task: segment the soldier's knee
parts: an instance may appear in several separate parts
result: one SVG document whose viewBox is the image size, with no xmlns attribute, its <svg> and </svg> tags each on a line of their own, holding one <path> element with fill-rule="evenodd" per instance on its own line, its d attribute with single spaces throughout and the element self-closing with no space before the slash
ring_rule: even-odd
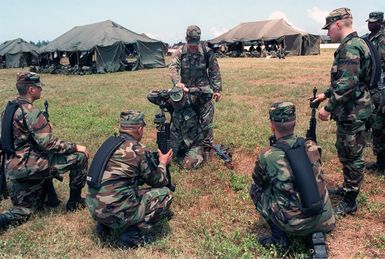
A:
<svg viewBox="0 0 385 259">
<path fill-rule="evenodd" d="M 184 169 L 191 170 L 199 168 L 202 165 L 203 161 L 203 156 L 198 156 L 194 157 L 186 157 L 183 162 L 182 166 Z"/>
</svg>

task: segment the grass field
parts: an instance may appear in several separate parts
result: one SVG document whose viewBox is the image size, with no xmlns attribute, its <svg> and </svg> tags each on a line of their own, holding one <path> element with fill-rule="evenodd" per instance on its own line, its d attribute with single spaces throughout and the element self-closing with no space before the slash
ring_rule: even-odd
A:
<svg viewBox="0 0 385 259">
<path fill-rule="evenodd" d="M 217 159 L 198 170 L 189 172 L 172 166 L 171 170 L 177 189 L 172 207 L 175 215 L 172 221 L 158 225 L 155 234 L 159 237 L 155 243 L 133 250 L 125 250 L 109 247 L 100 242 L 96 236 L 93 221 L 86 210 L 66 215 L 64 205 L 68 197 L 68 175 L 63 183 L 55 182 L 60 198 L 65 202 L 57 208 L 37 214 L 24 224 L 0 234 L 0 257 L 67 258 L 244 258 L 273 257 L 306 258 L 309 254 L 300 239 L 294 239 L 288 252 L 262 248 L 256 241 L 259 235 L 269 234 L 268 226 L 256 212 L 248 194 L 254 162 L 259 151 L 268 144 L 269 131 L 267 114 L 269 106 L 274 101 L 287 100 L 295 103 L 297 107 L 297 135 L 304 135 L 308 126 L 310 115 L 307 98 L 311 95 L 314 85 L 322 92 L 329 86 L 329 72 L 333 57 L 333 50 L 323 50 L 320 56 L 289 57 L 285 59 L 225 58 L 219 59 L 223 82 L 223 99 L 216 104 L 215 123 L 215 142 L 231 147 L 234 161 L 234 170 L 229 170 Z M 57 137 L 88 146 L 92 157 L 101 143 L 118 129 L 118 116 L 120 111 L 130 109 L 142 110 L 146 113 L 147 125 L 143 142 L 151 148 L 155 147 L 155 129 L 152 120 L 158 108 L 147 101 L 146 96 L 150 90 L 171 87 L 168 69 L 158 69 L 85 76 L 42 75 L 42 80 L 45 84 L 42 99 L 35 103 L 42 109 L 45 98 L 49 101 L 50 117 Z M 359 211 L 353 216 L 338 219 L 335 231 L 327 237 L 331 258 L 372 257 L 385 258 L 385 177 L 372 172 L 365 175 L 365 182 L 359 197 Z M 334 186 L 343 181 L 342 170 L 335 151 L 335 122 L 318 122 L 317 129 L 319 143 L 323 149 L 324 169 L 328 185 Z M 0 70 L 0 92 L 1 104 L 16 96 L 15 81 L 16 69 Z M 0 203 L 0 210 L 10 207 L 10 200 Z M 367 160 L 374 160 L 371 150 L 367 149 L 365 156 Z"/>
</svg>

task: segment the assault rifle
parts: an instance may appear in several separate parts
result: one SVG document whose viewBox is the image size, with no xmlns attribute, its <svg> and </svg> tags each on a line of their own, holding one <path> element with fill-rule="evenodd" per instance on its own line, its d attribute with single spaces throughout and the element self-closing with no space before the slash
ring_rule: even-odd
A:
<svg viewBox="0 0 385 259">
<path fill-rule="evenodd" d="M 163 153 L 161 154 L 165 154 L 170 150 L 171 146 L 171 138 L 170 123 L 166 122 L 166 118 L 164 113 L 162 109 L 161 109 L 159 113 L 155 115 L 154 120 L 154 122 L 158 131 L 157 134 L 157 143 L 159 150 Z M 173 192 L 175 191 L 176 187 L 172 182 L 170 171 L 170 168 L 169 170 L 170 165 L 166 165 L 166 175 L 168 179 L 168 183 L 167 187 Z M 157 157 L 157 152 L 154 152 L 155 157 Z"/>
<path fill-rule="evenodd" d="M 48 108 L 49 104 L 47 100 L 45 100 L 44 104 L 45 110 L 43 112 L 44 117 L 46 118 L 47 122 L 49 122 L 49 115 Z"/>
<path fill-rule="evenodd" d="M 310 108 L 312 109 L 311 116 L 309 124 L 309 128 L 306 133 L 306 139 L 311 140 L 315 142 L 317 142 L 316 131 L 317 120 L 316 119 L 316 111 L 320 103 L 319 101 L 315 102 L 312 101 L 316 99 L 317 89 L 315 86 L 313 89 L 313 97 L 310 98 Z"/>
</svg>

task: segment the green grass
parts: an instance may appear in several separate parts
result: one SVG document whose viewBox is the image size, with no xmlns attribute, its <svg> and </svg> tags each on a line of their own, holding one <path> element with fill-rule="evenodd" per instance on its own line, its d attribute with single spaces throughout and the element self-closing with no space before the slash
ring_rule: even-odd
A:
<svg viewBox="0 0 385 259">
<path fill-rule="evenodd" d="M 317 86 L 321 92 L 328 87 L 330 66 L 333 58 L 332 51 L 323 51 L 320 56 L 290 57 L 286 59 L 224 58 L 219 60 L 223 82 L 223 98 L 216 106 L 214 135 L 215 141 L 231 148 L 234 160 L 234 170 L 227 169 L 217 157 L 198 170 L 190 172 L 172 165 L 171 172 L 177 187 L 173 204 L 174 218 L 169 224 L 165 223 L 157 226 L 156 234 L 157 240 L 152 244 L 133 250 L 122 250 L 101 243 L 96 236 L 93 221 L 86 210 L 70 214 L 64 214 L 64 204 L 68 197 L 68 175 L 63 183 L 54 182 L 60 197 L 64 202 L 59 208 L 35 215 L 27 223 L 0 234 L 0 257 L 33 258 L 192 258 L 273 258 L 285 256 L 291 258 L 306 258 L 308 253 L 302 242 L 296 239 L 288 251 L 281 251 L 275 248 L 267 249 L 261 247 L 257 242 L 258 237 L 269 233 L 263 219 L 257 214 L 248 194 L 252 171 L 258 150 L 268 145 L 269 130 L 267 113 L 271 102 L 286 100 L 296 103 L 298 118 L 296 130 L 297 135 L 304 135 L 308 126 L 310 115 L 307 98 L 312 94 L 312 87 Z M 167 68 L 84 76 L 68 76 L 44 74 L 40 77 L 45 84 L 42 99 L 35 104 L 42 109 L 45 98 L 49 101 L 50 120 L 54 126 L 54 134 L 60 138 L 87 146 L 93 156 L 100 145 L 106 138 L 118 130 L 119 114 L 122 110 L 132 109 L 143 110 L 146 115 L 147 126 L 142 142 L 151 148 L 155 147 L 155 129 L 152 119 L 158 108 L 147 101 L 146 96 L 150 90 L 172 87 Z M 333 122 L 318 122 L 317 129 L 319 142 L 323 149 L 324 166 L 329 180 L 341 176 L 341 168 L 338 162 L 334 145 L 335 137 L 335 126 Z M 3 102 L 16 96 L 15 81 L 16 69 L 0 70 L 0 97 Z M 374 195 L 385 195 L 380 187 L 377 192 L 366 192 L 359 196 L 364 218 L 372 210 L 380 217 L 384 217 L 381 201 L 370 201 Z M 376 174 L 369 174 L 367 188 L 384 182 L 384 178 Z M 366 254 L 371 247 L 346 249 L 347 255 Z M 383 248 L 383 236 L 379 235 L 371 242 L 378 251 Z M 344 232 L 329 238 L 331 245 L 331 254 L 341 248 L 333 247 L 333 241 L 344 236 Z M 1 202 L 0 209 L 4 210 L 10 206 L 9 200 Z M 357 241 L 365 244 L 365 236 Z M 356 225 L 354 218 L 348 224 Z M 373 160 L 373 156 L 368 152 L 369 159 Z"/>
</svg>

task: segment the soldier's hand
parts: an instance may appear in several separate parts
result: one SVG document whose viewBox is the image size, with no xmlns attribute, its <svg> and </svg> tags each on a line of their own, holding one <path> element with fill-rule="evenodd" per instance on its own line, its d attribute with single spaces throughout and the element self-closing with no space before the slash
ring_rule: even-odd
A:
<svg viewBox="0 0 385 259">
<path fill-rule="evenodd" d="M 213 97 L 215 101 L 216 102 L 220 101 L 221 97 L 221 93 L 217 92 L 216 91 L 213 95 Z"/>
<path fill-rule="evenodd" d="M 326 100 L 327 97 L 326 96 L 323 92 L 322 94 L 318 94 L 316 97 L 316 98 L 311 97 L 308 99 L 312 101 L 312 103 L 314 103 L 321 102 L 325 100 Z"/>
<path fill-rule="evenodd" d="M 330 114 L 330 112 L 327 112 L 323 106 L 319 111 L 318 114 L 319 119 L 323 121 L 325 121 L 329 120 Z"/>
<path fill-rule="evenodd" d="M 177 83 L 176 86 L 182 89 L 183 89 L 184 92 L 187 93 L 189 92 L 189 88 L 186 87 L 185 84 L 181 83 Z"/>
<path fill-rule="evenodd" d="M 168 165 L 171 161 L 173 156 L 173 152 L 171 148 L 166 154 L 163 154 L 160 150 L 159 148 L 158 151 L 159 163 L 166 165 Z"/>
<path fill-rule="evenodd" d="M 85 146 L 80 145 L 76 145 L 76 152 L 80 152 L 85 154 L 88 160 L 89 156 L 89 152 Z"/>
</svg>

